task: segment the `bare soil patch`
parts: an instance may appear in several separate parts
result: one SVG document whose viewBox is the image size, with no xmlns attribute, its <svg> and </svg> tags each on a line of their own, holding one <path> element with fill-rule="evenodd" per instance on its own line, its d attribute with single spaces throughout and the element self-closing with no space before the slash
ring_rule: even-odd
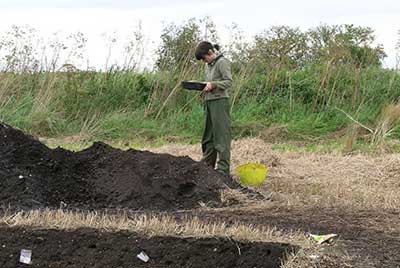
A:
<svg viewBox="0 0 400 268">
<path fill-rule="evenodd" d="M 152 267 L 156 268 L 165 267 L 177 268 L 182 267 L 202 268 L 207 267 L 231 268 L 238 267 L 259 267 L 278 268 L 285 257 L 286 252 L 293 251 L 294 247 L 287 244 L 271 243 L 243 243 L 225 239 L 205 238 L 200 239 L 192 238 L 162 237 L 144 237 L 134 233 L 124 232 L 109 233 L 91 229 L 81 229 L 66 231 L 43 229 L 30 230 L 19 228 L 8 228 L 2 227 L 0 231 L 0 267 L 4 268 L 27 267 L 56 267 L 71 268 L 94 267 L 102 268 L 107 267 Z M 25 266 L 18 264 L 20 249 L 32 249 L 32 264 Z M 146 263 L 136 257 L 143 250 L 151 259 Z"/>
<path fill-rule="evenodd" d="M 396 210 L 381 210 L 353 209 L 333 207 L 329 208 L 325 207 L 286 206 L 271 203 L 257 206 L 256 204 L 245 208 L 195 211 L 176 214 L 177 219 L 187 219 L 190 212 L 192 217 L 196 217 L 211 224 L 215 222 L 224 222 L 228 224 L 235 224 L 239 222 L 243 224 L 252 224 L 256 227 L 263 228 L 277 227 L 284 233 L 289 233 L 295 231 L 317 234 L 325 234 L 334 233 L 339 234 L 339 239 L 336 244 L 323 247 L 325 252 L 320 252 L 319 267 L 349 267 L 400 267 L 400 212 Z"/>
</svg>

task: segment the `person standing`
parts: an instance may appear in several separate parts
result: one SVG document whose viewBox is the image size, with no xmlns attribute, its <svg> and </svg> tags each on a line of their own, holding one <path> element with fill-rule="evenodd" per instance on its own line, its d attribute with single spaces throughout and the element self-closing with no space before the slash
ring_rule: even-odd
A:
<svg viewBox="0 0 400 268">
<path fill-rule="evenodd" d="M 230 115 L 230 107 L 228 93 L 232 86 L 232 78 L 230 61 L 221 54 L 216 54 L 219 50 L 219 46 L 206 41 L 202 41 L 197 46 L 195 52 L 195 56 L 197 60 L 201 60 L 206 63 L 205 70 L 205 79 L 206 85 L 203 91 L 205 92 L 204 97 L 205 123 L 202 141 L 202 150 L 203 156 L 202 160 L 208 165 L 225 175 L 230 175 L 231 124 Z"/>
</svg>

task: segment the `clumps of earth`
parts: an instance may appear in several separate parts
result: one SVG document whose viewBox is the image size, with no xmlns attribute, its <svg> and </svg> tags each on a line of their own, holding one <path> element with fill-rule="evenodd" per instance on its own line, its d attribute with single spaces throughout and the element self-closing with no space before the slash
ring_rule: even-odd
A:
<svg viewBox="0 0 400 268">
<path fill-rule="evenodd" d="M 3 208 L 8 206 L 21 209 L 49 207 L 54 208 L 103 209 L 114 209 L 123 208 L 137 210 L 165 210 L 188 209 L 198 207 L 201 203 L 213 205 L 221 204 L 220 191 L 233 183 L 230 178 L 223 176 L 203 163 L 194 161 L 188 157 L 177 157 L 167 154 L 156 154 L 148 151 L 130 150 L 125 151 L 114 148 L 102 142 L 96 142 L 88 149 L 78 152 L 74 152 L 60 148 L 51 149 L 32 136 L 28 135 L 6 124 L 0 123 L 0 204 Z"/>
<path fill-rule="evenodd" d="M 89 267 L 95 268 L 114 267 L 159 268 L 202 268 L 206 267 L 231 268 L 247 267 L 258 268 L 262 267 L 277 268 L 281 266 L 287 252 L 296 252 L 299 248 L 288 244 L 257 242 L 235 242 L 226 238 L 202 238 L 156 237 L 144 237 L 134 233 L 124 232 L 107 232 L 90 229 L 67 230 L 10 228 L 0 227 L 0 239 L 2 247 L 0 251 L 0 268 L 42 268 L 61 267 L 66 268 Z M 32 251 L 32 264 L 28 265 L 17 264 L 18 257 L 22 248 L 29 247 Z M 143 251 L 149 257 L 149 261 L 145 262 L 138 258 L 137 254 Z"/>
</svg>

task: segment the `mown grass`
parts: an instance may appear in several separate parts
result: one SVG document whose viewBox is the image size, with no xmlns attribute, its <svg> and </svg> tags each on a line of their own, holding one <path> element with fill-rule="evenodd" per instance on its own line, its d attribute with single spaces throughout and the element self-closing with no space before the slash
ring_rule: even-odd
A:
<svg viewBox="0 0 400 268">
<path fill-rule="evenodd" d="M 398 153 L 390 154 L 363 154 L 357 153 L 343 154 L 339 143 L 327 145 L 320 145 L 316 146 L 310 145 L 303 147 L 288 144 L 278 145 L 273 145 L 256 138 L 245 138 L 233 142 L 232 146 L 231 173 L 236 178 L 236 168 L 242 164 L 251 163 L 264 163 L 268 168 L 268 173 L 264 185 L 256 189 L 267 196 L 272 193 L 274 202 L 283 202 L 285 206 L 290 205 L 308 207 L 308 206 L 354 208 L 375 210 L 397 209 L 400 204 L 400 190 L 398 186 L 400 157 Z M 167 153 L 179 156 L 188 156 L 196 160 L 201 159 L 201 151 L 198 145 L 178 145 L 174 144 L 151 149 L 157 153 Z"/>
</svg>

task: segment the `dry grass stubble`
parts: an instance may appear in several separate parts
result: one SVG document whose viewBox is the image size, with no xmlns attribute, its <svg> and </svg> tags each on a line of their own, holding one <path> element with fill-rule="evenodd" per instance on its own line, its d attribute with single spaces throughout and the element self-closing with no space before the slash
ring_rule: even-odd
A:
<svg viewBox="0 0 400 268">
<path fill-rule="evenodd" d="M 196 217 L 191 217 L 179 222 L 171 216 L 165 215 L 158 216 L 143 214 L 135 216 L 129 216 L 125 213 L 117 215 L 109 215 L 105 213 L 98 213 L 94 212 L 88 213 L 75 212 L 71 211 L 45 209 L 14 213 L 5 213 L 0 219 L 0 224 L 15 227 L 21 226 L 39 228 L 64 229 L 92 228 L 111 232 L 124 230 L 143 234 L 149 236 L 171 236 L 194 237 L 223 237 L 246 242 L 272 242 L 289 243 L 304 246 L 309 246 L 305 234 L 296 231 L 284 233 L 274 227 L 267 227 L 265 228 L 237 223 L 229 225 L 225 223 L 210 223 L 204 222 Z"/>
<path fill-rule="evenodd" d="M 250 162 L 258 162 L 266 164 L 269 168 L 269 172 L 267 180 L 261 191 L 273 192 L 276 199 L 289 204 L 297 204 L 356 207 L 361 208 L 389 209 L 398 208 L 400 204 L 400 156 L 396 154 L 388 154 L 373 156 L 364 154 L 346 155 L 338 153 L 320 154 L 312 153 L 282 152 L 274 151 L 271 144 L 266 143 L 260 139 L 254 138 L 248 138 L 232 142 L 232 173 L 238 165 Z M 160 148 L 150 150 L 161 153 L 168 153 L 181 156 L 186 155 L 198 160 L 201 158 L 200 145 L 178 145 L 167 145 Z"/>
<path fill-rule="evenodd" d="M 141 234 L 149 237 L 158 236 L 171 236 L 205 238 L 223 238 L 236 241 L 247 242 L 266 242 L 287 243 L 301 248 L 298 252 L 287 252 L 285 260 L 281 267 L 283 268 L 300 267 L 309 267 L 314 262 L 309 256 L 321 254 L 321 248 L 309 240 L 306 234 L 300 231 L 283 232 L 275 227 L 259 227 L 237 223 L 228 225 L 224 222 L 218 223 L 215 222 L 211 223 L 204 222 L 196 217 L 189 217 L 182 221 L 177 221 L 170 216 L 139 215 L 131 217 L 126 214 L 116 215 L 101 214 L 96 212 L 86 213 L 58 210 L 44 209 L 46 210 L 35 210 L 26 212 L 12 213 L 5 213 L 0 219 L 0 226 L 49 229 L 72 230 L 82 228 L 91 228 L 111 232 L 126 231 Z"/>
</svg>

